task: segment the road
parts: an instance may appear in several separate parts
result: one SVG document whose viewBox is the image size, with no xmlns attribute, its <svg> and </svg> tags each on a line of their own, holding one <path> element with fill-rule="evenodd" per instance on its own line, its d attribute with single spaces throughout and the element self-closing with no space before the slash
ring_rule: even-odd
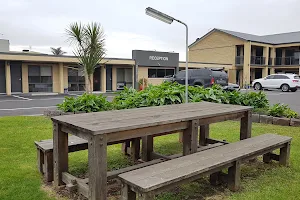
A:
<svg viewBox="0 0 300 200">
<path fill-rule="evenodd" d="M 79 96 L 74 94 L 72 95 L 64 95 L 36 96 L 20 95 L 4 96 L 0 96 L 0 116 L 18 116 L 22 115 L 31 116 L 36 116 L 43 115 L 44 110 L 56 110 L 56 105 L 63 102 L 65 96 Z M 113 94 L 104 94 L 106 95 L 108 100 L 111 101 L 113 98 Z"/>
<path fill-rule="evenodd" d="M 55 110 L 57 104 L 62 103 L 65 96 L 78 96 L 75 94 L 71 95 L 64 95 L 42 96 L 15 95 L 11 96 L 0 96 L 0 116 L 16 116 L 20 115 L 33 116 L 43 115 L 44 110 L 48 109 L 51 110 Z M 300 114 L 300 90 L 296 92 L 284 93 L 280 91 L 265 91 L 269 100 L 270 100 L 270 104 L 280 103 L 289 104 L 290 108 L 296 111 Z M 106 94 L 108 100 L 110 101 L 114 98 L 114 94 Z"/>
</svg>

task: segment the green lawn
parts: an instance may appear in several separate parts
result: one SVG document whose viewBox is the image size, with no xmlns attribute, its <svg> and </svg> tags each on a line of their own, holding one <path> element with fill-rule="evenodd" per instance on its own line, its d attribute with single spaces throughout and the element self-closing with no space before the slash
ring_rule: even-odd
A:
<svg viewBox="0 0 300 200">
<path fill-rule="evenodd" d="M 243 199 L 247 200 L 268 199 L 272 200 L 291 199 L 300 199 L 300 157 L 298 152 L 300 152 L 300 128 L 292 127 L 284 127 L 269 125 L 253 124 L 253 136 L 265 133 L 276 133 L 293 137 L 291 149 L 291 164 L 290 168 L 281 167 L 275 162 L 268 165 L 260 162 L 244 165 L 242 169 L 242 188 L 240 192 L 232 193 L 222 186 L 213 187 L 208 184 L 207 177 L 196 182 L 182 186 L 157 197 L 160 200 L 205 199 Z M 0 119 L 0 200 L 41 200 L 51 200 L 55 199 L 52 195 L 51 197 L 43 190 L 41 190 L 41 178 L 36 167 L 36 150 L 33 141 L 52 138 L 52 128 L 51 121 L 42 117 L 4 117 Z M 220 123 L 212 125 L 211 130 L 212 137 L 220 139 L 225 139 L 231 142 L 239 140 L 239 122 L 231 122 Z M 178 142 L 178 134 L 163 136 L 155 139 L 155 151 L 165 154 L 169 154 L 176 153 L 180 151 L 181 146 Z M 84 175 L 87 169 L 87 151 L 82 151 L 70 154 L 70 172 L 77 175 Z M 120 152 L 120 145 L 109 146 L 109 159 L 108 163 L 109 169 L 115 169 L 132 164 Z"/>
</svg>

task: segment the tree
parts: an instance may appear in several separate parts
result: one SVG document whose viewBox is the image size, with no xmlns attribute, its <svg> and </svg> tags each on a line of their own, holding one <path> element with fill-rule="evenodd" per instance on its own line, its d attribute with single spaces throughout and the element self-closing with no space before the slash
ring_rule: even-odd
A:
<svg viewBox="0 0 300 200">
<path fill-rule="evenodd" d="M 105 55 L 105 41 L 104 32 L 102 28 L 101 24 L 93 22 L 86 25 L 82 25 L 81 23 L 74 22 L 76 23 L 69 24 L 71 25 L 65 30 L 69 38 L 68 40 L 71 44 L 75 45 L 74 50 L 74 55 L 79 59 L 79 64 L 83 67 L 86 80 L 86 92 L 90 94 L 93 90 L 92 85 L 92 77 L 96 68 Z"/>
<path fill-rule="evenodd" d="M 57 48 L 51 47 L 50 48 L 53 55 L 64 55 L 66 52 L 61 49 L 63 48 L 59 47 Z"/>
</svg>

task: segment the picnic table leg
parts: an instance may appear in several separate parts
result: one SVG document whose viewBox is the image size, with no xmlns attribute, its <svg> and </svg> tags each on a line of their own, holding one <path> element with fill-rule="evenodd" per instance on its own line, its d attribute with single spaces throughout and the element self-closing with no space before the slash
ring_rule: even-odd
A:
<svg viewBox="0 0 300 200">
<path fill-rule="evenodd" d="M 123 144 L 122 142 L 122 152 L 126 155 L 130 155 L 130 151 L 129 153 L 128 150 L 130 147 L 130 140 L 126 140 Z"/>
<path fill-rule="evenodd" d="M 242 119 L 241 117 L 240 126 L 240 140 L 243 140 L 251 137 L 252 121 L 252 115 L 251 111 L 247 111 L 245 114 L 245 115 Z"/>
<path fill-rule="evenodd" d="M 63 184 L 62 177 L 62 172 L 67 172 L 68 170 L 68 133 L 63 132 L 61 131 L 61 127 L 58 123 L 54 122 L 53 123 L 53 145 L 54 165 L 54 186 L 57 187 Z"/>
<path fill-rule="evenodd" d="M 88 147 L 88 156 L 89 176 L 89 200 L 106 200 L 107 198 L 107 136 L 105 135 L 96 135 L 91 137 L 89 140 Z"/>
<path fill-rule="evenodd" d="M 198 144 L 198 136 L 199 120 L 191 120 L 193 121 L 189 122 L 189 127 L 183 131 L 183 155 L 187 155 L 189 154 L 196 153 L 197 152 Z"/>
<path fill-rule="evenodd" d="M 206 146 L 207 144 L 207 140 L 209 137 L 209 124 L 205 125 L 200 126 L 200 130 L 199 145 L 202 146 Z"/>
<path fill-rule="evenodd" d="M 151 135 L 147 136 L 142 137 L 142 160 L 145 161 L 150 161 L 151 159 L 151 155 L 153 151 L 153 136 Z"/>
<path fill-rule="evenodd" d="M 132 138 L 131 151 L 131 157 L 134 162 L 138 160 L 140 157 L 140 138 L 134 138 L 133 140 Z"/>
</svg>

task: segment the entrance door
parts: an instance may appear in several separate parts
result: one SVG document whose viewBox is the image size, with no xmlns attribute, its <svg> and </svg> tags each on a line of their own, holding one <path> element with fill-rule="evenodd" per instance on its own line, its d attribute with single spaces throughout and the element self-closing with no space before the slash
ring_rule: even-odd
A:
<svg viewBox="0 0 300 200">
<path fill-rule="evenodd" d="M 112 66 L 110 65 L 106 65 L 106 89 L 107 91 L 111 91 L 112 89 Z"/>
<path fill-rule="evenodd" d="M 0 94 L 2 93 L 6 93 L 6 85 L 5 70 L 5 62 L 0 61 Z"/>
<path fill-rule="evenodd" d="M 22 91 L 22 63 L 20 62 L 11 62 L 10 66 L 11 76 L 11 92 L 14 93 L 21 93 Z"/>
<path fill-rule="evenodd" d="M 100 80 L 101 74 L 101 70 L 100 66 L 96 68 L 95 69 L 93 76 L 93 91 L 100 91 L 101 89 L 101 80 L 100 82 L 101 78 Z"/>
</svg>

